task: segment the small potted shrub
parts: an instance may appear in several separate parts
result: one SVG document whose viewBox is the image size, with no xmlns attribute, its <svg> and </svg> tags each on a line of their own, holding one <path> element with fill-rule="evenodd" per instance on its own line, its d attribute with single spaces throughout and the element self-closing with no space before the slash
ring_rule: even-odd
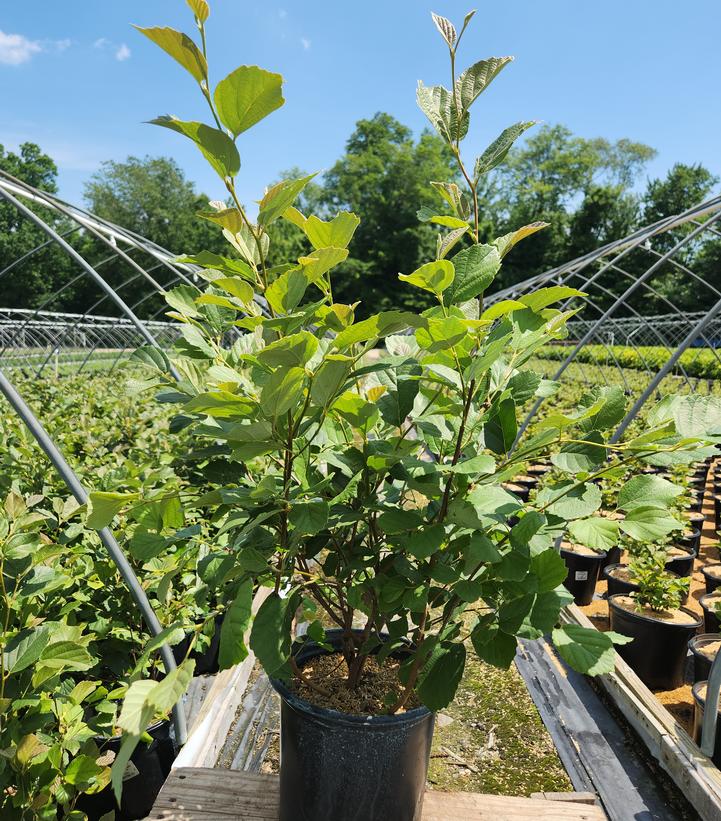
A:
<svg viewBox="0 0 721 821">
<path fill-rule="evenodd" d="M 704 614 L 704 632 L 711 633 L 721 632 L 721 626 L 719 620 L 721 616 L 721 592 L 716 590 L 701 597 L 699 601 Z"/>
<path fill-rule="evenodd" d="M 682 596 L 688 592 L 689 580 L 666 572 L 663 552 L 655 552 L 636 559 L 631 563 L 631 574 L 638 588 L 630 595 L 617 594 L 608 597 L 611 629 L 634 640 L 620 647 L 619 653 L 649 688 L 673 689 L 683 684 L 688 643 L 703 621 L 689 610 L 680 607 Z"/>
<path fill-rule="evenodd" d="M 607 446 L 607 437 L 626 413 L 622 390 L 598 388 L 583 396 L 573 414 L 553 413 L 534 434 L 518 436 L 520 407 L 558 388 L 535 372 L 529 362 L 542 345 L 565 337 L 565 322 L 576 313 L 562 304 L 581 293 L 556 285 L 487 307 L 483 297 L 515 243 L 545 227 L 535 222 L 489 242 L 482 242 L 477 192 L 482 177 L 499 164 L 530 122 L 510 126 L 469 166 L 460 152 L 474 102 L 511 59 L 489 58 L 457 72 L 457 50 L 473 14 L 467 14 L 459 33 L 449 20 L 433 15 L 449 54 L 451 87 L 418 85 L 418 103 L 451 152 L 464 182 L 432 181 L 439 207 L 420 210 L 418 218 L 438 228 L 436 257 L 399 275 L 399 285 L 417 289 L 428 307 L 418 313 L 394 310 L 373 314 L 358 302 L 339 304 L 333 298 L 333 270 L 344 263 L 359 217 L 351 213 L 304 215 L 293 204 L 312 176 L 278 182 L 263 194 L 254 220 L 237 196 L 238 136 L 283 105 L 281 76 L 253 66 L 240 66 L 211 88 L 206 50 L 206 0 L 190 0 L 201 42 L 166 27 L 141 30 L 193 76 L 210 113 L 210 124 L 161 117 L 153 122 L 191 139 L 221 178 L 230 198 L 201 214 L 220 228 L 230 244 L 229 256 L 201 252 L 183 259 L 199 266 L 198 289 L 182 285 L 166 295 L 183 336 L 170 356 L 181 381 L 170 379 L 168 358 L 156 349 L 140 349 L 135 358 L 152 372 L 146 383 L 179 406 L 172 428 L 189 437 L 189 446 L 223 448 L 237 474 L 209 492 L 184 493 L 183 502 L 203 511 L 233 548 L 216 565 L 217 586 L 226 592 L 219 661 L 224 668 L 247 657 L 244 635 L 281 697 L 281 818 L 419 820 L 435 714 L 454 698 L 470 648 L 489 665 L 510 666 L 519 640 L 551 635 L 560 654 L 576 669 L 595 674 L 613 669 L 616 635 L 559 623 L 560 609 L 572 599 L 562 585 L 568 571 L 554 544 L 566 530 L 575 542 L 600 546 L 681 526 L 666 511 L 651 477 L 633 477 L 622 489 L 631 501 L 622 521 L 601 520 L 598 478 L 643 459 L 688 462 L 698 457 L 698 441 L 679 430 L 668 410 L 658 413 L 650 431 L 621 445 Z M 132 684 L 119 722 L 128 733 L 112 773 L 117 790 L 123 764 L 153 710 L 181 694 L 188 663 L 151 689 L 144 680 Z M 274 224 L 278 219 L 293 223 L 305 239 L 307 251 L 294 260 L 268 262 Z M 532 499 L 503 485 L 550 462 L 555 470 Z M 95 520 L 100 527 L 124 506 L 118 495 Z M 250 600 L 258 587 L 268 594 L 253 619 Z M 293 640 L 296 619 L 309 623 L 305 638 Z"/>
</svg>

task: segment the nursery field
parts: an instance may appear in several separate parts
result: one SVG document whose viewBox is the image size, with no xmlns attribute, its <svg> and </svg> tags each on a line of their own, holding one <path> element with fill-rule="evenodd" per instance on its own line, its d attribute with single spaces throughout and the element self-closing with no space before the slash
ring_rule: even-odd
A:
<svg viewBox="0 0 721 821">
<path fill-rule="evenodd" d="M 145 650 L 149 638 L 122 582 L 96 535 L 30 436 L 14 415 L 5 411 L 0 422 L 0 494 L 6 500 L 0 528 L 3 550 L 3 574 L 12 574 L 17 584 L 3 590 L 6 636 L 15 635 L 31 624 L 44 623 L 50 631 L 41 650 L 32 649 L 27 659 L 40 657 L 33 672 L 12 642 L 4 647 L 2 689 L 13 698 L 22 696 L 25 710 L 18 726 L 4 725 L 6 734 L 28 725 L 28 737 L 54 751 L 35 775 L 57 801 L 83 810 L 95 791 L 108 790 L 109 768 L 93 766 L 95 737 L 112 731 L 127 685 L 140 675 L 156 675 L 158 658 Z M 220 547 L 229 547 L 211 525 L 196 523 L 178 503 L 187 487 L 231 481 L 236 468 L 222 452 L 209 451 L 201 462 L 187 460 L 188 448 L 181 435 L 168 435 L 173 406 L 136 391 L 138 373 L 128 368 L 110 374 L 98 372 L 36 379 L 16 372 L 17 385 L 88 487 L 112 494 L 139 491 L 165 499 L 159 521 L 150 521 L 139 514 L 117 533 L 163 624 L 172 624 L 177 638 L 200 630 L 197 646 L 202 651 L 213 631 Z M 468 664 L 455 701 L 437 731 L 428 779 L 436 789 L 465 789 L 518 795 L 569 790 L 572 785 L 517 671 L 500 671 L 476 659 Z M 576 365 L 571 367 L 563 393 L 548 401 L 536 424 L 549 412 L 573 411 L 587 388 Z M 72 688 L 62 681 L 46 693 L 42 684 L 59 665 L 72 679 Z M 621 374 L 631 398 L 644 384 L 633 369 Z M 68 763 L 72 758 L 88 763 L 82 781 Z M 662 390 L 681 390 L 681 380 L 669 376 Z M 42 705 L 50 697 L 63 707 L 48 715 Z M 18 759 L 19 771 L 0 774 L 9 783 L 23 773 Z M 552 363 L 538 358 L 533 365 L 541 373 Z M 606 368 L 603 379 L 619 378 L 617 368 Z M 76 716 L 68 724 L 65 710 Z M 22 780 L 30 793 L 37 788 Z"/>
</svg>

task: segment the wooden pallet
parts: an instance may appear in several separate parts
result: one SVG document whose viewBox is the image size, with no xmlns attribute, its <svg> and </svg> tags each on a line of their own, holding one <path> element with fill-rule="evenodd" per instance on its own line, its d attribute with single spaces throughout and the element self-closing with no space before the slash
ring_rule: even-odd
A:
<svg viewBox="0 0 721 821">
<path fill-rule="evenodd" d="M 148 819 L 154 821 L 227 821 L 232 818 L 238 821 L 277 821 L 279 808 L 279 782 L 277 776 L 252 774 L 243 772 L 208 768 L 181 768 L 173 771 L 161 791 Z M 424 801 L 423 821 L 558 821 L 604 821 L 605 815 L 599 807 L 582 802 L 588 800 L 580 795 L 580 802 L 531 798 L 522 798 L 464 793 L 446 793 L 427 790 Z"/>
</svg>

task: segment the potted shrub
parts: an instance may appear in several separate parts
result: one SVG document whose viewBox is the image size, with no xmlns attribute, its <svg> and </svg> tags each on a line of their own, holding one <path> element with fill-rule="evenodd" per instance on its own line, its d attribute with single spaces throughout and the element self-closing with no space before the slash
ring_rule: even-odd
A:
<svg viewBox="0 0 721 821">
<path fill-rule="evenodd" d="M 135 359 L 150 369 L 147 386 L 161 388 L 163 399 L 179 404 L 174 428 L 190 438 L 189 463 L 195 446 L 224 447 L 237 470 L 232 481 L 182 501 L 204 512 L 232 546 L 232 558 L 216 568 L 227 598 L 220 640 L 220 666 L 235 664 L 247 656 L 244 635 L 281 696 L 281 818 L 419 819 L 435 712 L 450 703 L 462 677 L 468 646 L 485 662 L 508 668 L 519 640 L 551 635 L 561 655 L 577 669 L 594 674 L 612 669 L 616 634 L 558 624 L 560 609 L 571 600 L 562 584 L 568 572 L 554 545 L 566 530 L 573 541 L 603 547 L 625 533 L 636 539 L 681 527 L 668 513 L 652 477 L 633 477 L 622 489 L 631 501 L 621 522 L 596 517 L 602 497 L 594 480 L 642 458 L 667 464 L 698 459 L 699 444 L 663 408 L 649 431 L 620 445 L 607 446 L 606 437 L 626 412 L 621 389 L 596 389 L 583 396 L 573 414 L 553 413 L 534 434 L 518 437 L 518 410 L 529 400 L 557 390 L 528 363 L 542 345 L 565 337 L 565 321 L 576 312 L 562 307 L 578 290 L 553 286 L 487 307 L 482 298 L 514 244 L 545 226 L 535 222 L 489 242 L 482 241 L 477 193 L 480 179 L 502 161 L 530 121 L 509 127 L 469 166 L 460 154 L 472 106 L 511 58 L 489 58 L 457 73 L 457 51 L 472 12 L 458 33 L 449 20 L 433 16 L 449 53 L 452 87 L 418 85 L 418 103 L 455 158 L 466 185 L 434 180 L 439 209 L 422 209 L 418 218 L 439 228 L 436 258 L 398 276 L 401 284 L 425 294 L 427 309 L 419 313 L 392 310 L 370 315 L 366 306 L 334 302 L 332 270 L 343 263 L 360 218 L 349 212 L 305 216 L 293 204 L 312 176 L 279 182 L 264 192 L 254 219 L 237 196 L 238 136 L 283 104 L 281 75 L 242 65 L 211 88 L 206 49 L 207 2 L 188 0 L 200 33 L 199 43 L 169 28 L 140 29 L 194 77 L 210 114 L 210 125 L 164 116 L 153 121 L 192 140 L 221 178 L 230 198 L 201 214 L 221 228 L 231 247 L 228 257 L 204 252 L 182 259 L 200 266 L 198 290 L 182 285 L 165 296 L 184 336 L 171 355 L 181 382 L 170 380 L 166 354 L 141 348 Z M 134 681 L 119 721 L 128 733 L 113 769 L 114 785 L 151 712 L 182 694 L 184 669 L 160 682 Z M 296 225 L 309 249 L 297 259 L 269 264 L 273 225 L 280 218 Z M 549 460 L 556 471 L 529 502 L 502 486 L 513 477 Z M 121 493 L 111 499 L 91 497 L 95 526 L 102 526 L 124 507 Z M 251 598 L 257 585 L 270 591 L 253 619 Z M 305 640 L 293 641 L 296 616 L 309 623 Z"/>
<path fill-rule="evenodd" d="M 634 640 L 620 647 L 619 653 L 649 688 L 673 689 L 683 684 L 688 643 L 703 621 L 691 611 L 680 607 L 682 596 L 688 591 L 689 579 L 675 576 L 664 570 L 664 554 L 656 552 L 633 560 L 631 567 L 637 590 L 630 595 L 618 594 L 608 597 L 611 629 Z"/>
</svg>

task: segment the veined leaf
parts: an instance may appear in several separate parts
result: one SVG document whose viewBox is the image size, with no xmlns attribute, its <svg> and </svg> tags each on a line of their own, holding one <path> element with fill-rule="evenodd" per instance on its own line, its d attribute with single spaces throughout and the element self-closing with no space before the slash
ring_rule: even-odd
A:
<svg viewBox="0 0 721 821">
<path fill-rule="evenodd" d="M 274 592 L 269 595 L 261 605 L 253 622 L 250 638 L 250 645 L 267 674 L 271 676 L 279 672 L 286 664 L 290 656 L 291 646 L 290 629 L 299 598 L 296 594 L 283 598 Z"/>
<path fill-rule="evenodd" d="M 210 11 L 207 0 L 187 0 L 188 5 L 199 22 L 203 23 L 208 19 Z"/>
<path fill-rule="evenodd" d="M 428 661 L 424 665 L 419 675 L 416 690 L 423 704 L 433 711 L 445 708 L 453 700 L 465 667 L 466 654 L 465 647 L 462 643 L 444 642 L 437 645 Z"/>
<path fill-rule="evenodd" d="M 222 624 L 220 636 L 219 663 L 221 671 L 243 661 L 248 656 L 248 650 L 245 644 L 245 633 L 250 622 L 253 592 L 253 581 L 249 579 L 241 583 L 237 594 L 226 614 Z"/>
<path fill-rule="evenodd" d="M 457 304 L 478 296 L 491 284 L 501 266 L 501 259 L 498 251 L 494 246 L 481 244 L 462 249 L 452 260 L 455 270 L 455 278 L 446 298 L 447 304 Z"/>
<path fill-rule="evenodd" d="M 409 275 L 399 274 L 399 279 L 422 289 L 433 293 L 439 295 L 445 291 L 454 280 L 455 272 L 454 266 L 452 262 L 445 260 L 440 260 L 431 262 L 425 264 Z"/>
<path fill-rule="evenodd" d="M 379 339 L 391 334 L 397 333 L 410 327 L 422 327 L 426 321 L 413 312 L 393 311 L 385 311 L 349 326 L 337 335 L 334 341 L 337 348 L 341 349 L 353 344 L 374 339 Z"/>
<path fill-rule="evenodd" d="M 99 530 L 109 525 L 113 519 L 129 502 L 137 500 L 141 496 L 137 493 L 99 492 L 90 492 L 86 516 L 86 523 L 90 528 Z"/>
<path fill-rule="evenodd" d="M 295 268 L 282 274 L 267 287 L 265 294 L 266 299 L 275 312 L 279 314 L 286 314 L 292 312 L 301 301 L 310 282 L 305 272 L 299 268 Z"/>
<path fill-rule="evenodd" d="M 542 288 L 530 294 L 519 297 L 520 301 L 533 311 L 537 313 L 555 302 L 568 299 L 575 296 L 583 297 L 587 294 L 567 286 L 552 286 L 550 287 Z"/>
<path fill-rule="evenodd" d="M 456 81 L 457 92 L 460 98 L 460 105 L 463 111 L 467 111 L 480 94 L 484 91 L 507 64 L 512 61 L 513 57 L 507 56 L 498 58 L 494 57 L 479 61 L 464 71 Z"/>
<path fill-rule="evenodd" d="M 539 221 L 526 225 L 521 228 L 495 239 L 491 244 L 498 249 L 501 259 L 521 240 L 549 226 L 549 223 Z"/>
<path fill-rule="evenodd" d="M 153 124 L 168 128 L 190 138 L 198 147 L 209 163 L 222 179 L 235 176 L 240 169 L 240 157 L 233 141 L 222 131 L 199 122 L 189 121 L 183 121 L 169 115 L 165 115 L 149 121 Z"/>
<path fill-rule="evenodd" d="M 313 251 L 310 255 L 299 258 L 299 262 L 303 267 L 305 274 L 310 282 L 322 287 L 321 278 L 330 270 L 345 260 L 348 256 L 348 250 L 344 248 L 327 247 Z"/>
<path fill-rule="evenodd" d="M 215 90 L 214 99 L 220 120 L 236 137 L 283 105 L 284 101 L 282 90 L 283 79 L 281 75 L 269 72 L 256 66 L 240 66 L 219 82 Z"/>
<path fill-rule="evenodd" d="M 138 31 L 147 37 L 172 57 L 192 75 L 199 84 L 207 78 L 207 64 L 205 58 L 192 39 L 185 34 L 168 27 L 151 27 L 145 28 L 134 26 Z"/>
<path fill-rule="evenodd" d="M 500 164 L 506 157 L 515 140 L 528 129 L 536 124 L 536 120 L 517 123 L 505 129 L 485 150 L 482 155 L 477 158 L 474 169 L 474 178 L 477 182 L 480 177 Z"/>
<path fill-rule="evenodd" d="M 273 373 L 263 387 L 260 398 L 260 409 L 267 418 L 277 418 L 296 406 L 302 397 L 305 372 L 303 368 L 297 367 L 293 367 L 286 369 L 279 369 Z"/>
<path fill-rule="evenodd" d="M 305 187 L 317 174 L 312 174 L 305 177 L 292 180 L 283 180 L 269 188 L 259 203 L 258 223 L 266 227 L 280 217 L 294 202 Z"/>
<path fill-rule="evenodd" d="M 331 248 L 344 249 L 348 246 L 360 222 L 360 218 L 351 212 L 342 211 L 329 221 L 325 221 L 313 215 L 304 220 L 302 228 L 315 249 Z"/>
<path fill-rule="evenodd" d="M 449 48 L 453 48 L 457 38 L 456 30 L 452 22 L 446 18 L 432 12 L 432 17 L 434 24 L 449 47 Z"/>
</svg>

